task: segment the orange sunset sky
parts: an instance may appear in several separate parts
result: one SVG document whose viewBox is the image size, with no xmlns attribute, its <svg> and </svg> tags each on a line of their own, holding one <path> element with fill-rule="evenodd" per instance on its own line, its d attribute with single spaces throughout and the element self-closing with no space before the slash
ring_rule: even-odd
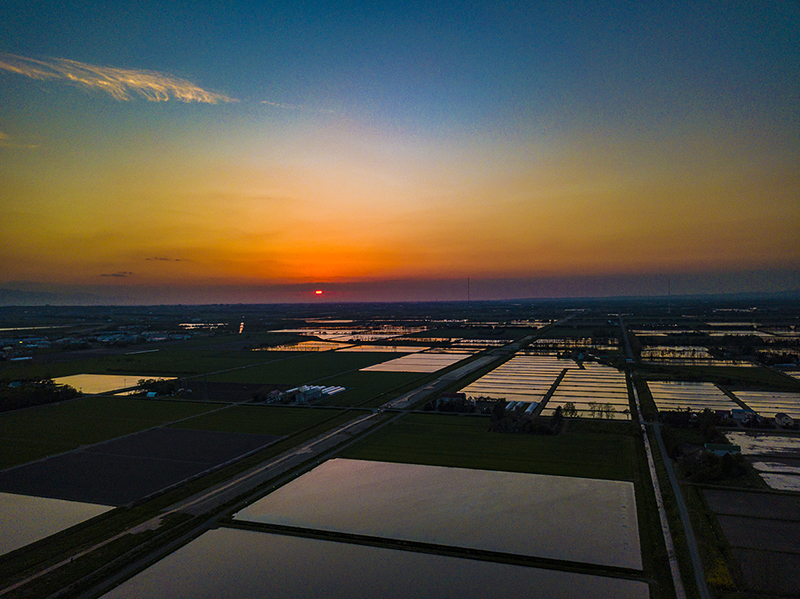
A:
<svg viewBox="0 0 800 599">
<path fill-rule="evenodd" d="M 800 4 L 787 2 L 681 3 L 664 8 L 632 7 L 625 2 L 567 10 L 557 3 L 521 8 L 485 3 L 373 7 L 356 3 L 298 3 L 270 12 L 259 3 L 208 4 L 132 14 L 126 3 L 56 3 L 37 15 L 22 1 L 0 6 L 0 190 L 3 212 L 0 240 L 0 288 L 65 301 L 152 303 L 314 301 L 314 289 L 325 289 L 325 298 L 345 301 L 461 299 L 469 277 L 474 299 L 645 294 L 693 293 L 800 289 Z"/>
</svg>

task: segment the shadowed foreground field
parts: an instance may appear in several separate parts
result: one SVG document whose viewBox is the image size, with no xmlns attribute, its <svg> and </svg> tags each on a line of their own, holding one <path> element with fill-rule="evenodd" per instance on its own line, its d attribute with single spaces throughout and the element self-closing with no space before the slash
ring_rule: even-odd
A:
<svg viewBox="0 0 800 599">
<path fill-rule="evenodd" d="M 628 425 L 620 423 L 616 428 L 609 423 L 601 424 L 608 431 L 595 431 L 592 424 L 568 422 L 562 434 L 555 436 L 496 433 L 488 431 L 489 417 L 415 414 L 404 417 L 344 452 L 341 457 L 447 466 L 620 480 L 633 480 L 635 455 L 634 438 Z"/>
</svg>

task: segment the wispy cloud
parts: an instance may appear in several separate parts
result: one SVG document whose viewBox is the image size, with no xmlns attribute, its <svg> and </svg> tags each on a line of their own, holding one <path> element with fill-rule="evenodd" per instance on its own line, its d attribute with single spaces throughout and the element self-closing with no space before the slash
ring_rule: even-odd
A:
<svg viewBox="0 0 800 599">
<path fill-rule="evenodd" d="M 120 271 L 122 272 L 110 273 L 106 273 L 99 275 L 102 277 L 107 277 L 126 278 L 134 274 L 133 272 L 125 271 Z"/>
<path fill-rule="evenodd" d="M 266 101 L 261 101 L 261 104 L 267 105 L 280 108 L 293 109 L 300 109 L 304 108 L 300 105 L 295 105 L 268 101 L 264 100 Z"/>
<path fill-rule="evenodd" d="M 260 102 L 263 105 L 292 110 L 303 110 L 313 112 L 329 114 L 333 114 L 336 112 L 332 110 L 318 109 L 310 109 L 302 105 L 298 105 L 282 103 L 274 102 L 265 100 Z"/>
<path fill-rule="evenodd" d="M 183 102 L 217 103 L 236 102 L 236 100 L 223 94 L 204 90 L 190 81 L 153 71 L 140 70 L 98 66 L 61 58 L 35 59 L 9 54 L 0 54 L 0 70 L 39 80 L 58 80 L 90 90 L 106 93 L 120 101 L 131 101 L 136 94 L 150 101 L 167 101 L 171 99 Z"/>
</svg>

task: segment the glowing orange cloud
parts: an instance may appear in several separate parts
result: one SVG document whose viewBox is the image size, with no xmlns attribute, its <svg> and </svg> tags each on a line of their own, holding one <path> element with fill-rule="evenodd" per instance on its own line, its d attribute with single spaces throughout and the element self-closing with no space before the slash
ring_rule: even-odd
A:
<svg viewBox="0 0 800 599">
<path fill-rule="evenodd" d="M 166 101 L 173 99 L 183 102 L 197 102 L 215 104 L 219 102 L 234 102 L 237 101 L 223 94 L 207 91 L 186 80 L 153 71 L 114 68 L 87 64 L 72 60 L 60 58 L 40 60 L 8 54 L 0 55 L 0 69 L 9 72 L 40 80 L 58 80 L 94 91 L 110 94 L 115 100 L 130 101 L 133 92 L 150 101 Z"/>
</svg>

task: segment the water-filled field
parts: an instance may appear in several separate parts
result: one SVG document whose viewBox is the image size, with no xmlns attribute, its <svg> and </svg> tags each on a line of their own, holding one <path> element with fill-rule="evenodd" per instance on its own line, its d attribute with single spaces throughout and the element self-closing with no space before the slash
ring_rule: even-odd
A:
<svg viewBox="0 0 800 599">
<path fill-rule="evenodd" d="M 714 384 L 709 382 L 648 381 L 648 385 L 657 408 L 661 411 L 685 410 L 689 408 L 695 411 L 702 411 L 706 408 L 713 410 L 730 410 L 740 407 L 734 402 Z"/>
<path fill-rule="evenodd" d="M 756 470 L 769 487 L 777 490 L 790 491 L 800 491 L 800 437 L 762 433 L 744 432 L 737 431 L 724 433 L 730 442 L 740 446 L 742 454 L 746 456 Z"/>
<path fill-rule="evenodd" d="M 776 413 L 785 413 L 795 419 L 800 419 L 800 393 L 767 391 L 736 391 L 735 395 L 751 409 L 765 417 L 773 418 Z"/>
<path fill-rule="evenodd" d="M 114 508 L 109 506 L 0 492 L 0 513 L 4 514 L 0 522 L 0 555 L 2 555 L 66 529 L 108 511 Z"/>
<path fill-rule="evenodd" d="M 400 353 L 416 353 L 424 351 L 430 348 L 423 346 L 384 345 L 355 345 L 342 348 L 338 351 L 351 352 L 362 352 L 385 353 L 389 353 L 393 352 Z"/>
<path fill-rule="evenodd" d="M 54 382 L 61 385 L 65 384 L 71 386 L 85 394 L 90 394 L 105 393 L 121 389 L 133 387 L 137 385 L 139 380 L 155 378 L 162 381 L 161 377 L 152 377 L 144 375 L 119 375 L 97 374 L 78 374 L 56 378 Z"/>
<path fill-rule="evenodd" d="M 586 362 L 583 369 L 569 369 L 548 402 L 542 415 L 551 415 L 559 405 L 562 409 L 570 402 L 578 412 L 578 416 L 589 417 L 621 419 L 625 420 L 630 419 L 628 394 L 625 375 L 616 369 L 591 362 Z"/>
<path fill-rule="evenodd" d="M 394 372 L 411 372 L 432 373 L 456 363 L 464 359 L 469 356 L 462 354 L 436 354 L 418 353 L 405 356 L 360 369 L 363 371 Z"/>
<path fill-rule="evenodd" d="M 483 599 L 487 597 L 558 599 L 577 597 L 589 599 L 646 599 L 649 595 L 648 585 L 643 582 L 437 555 L 249 531 L 222 528 L 210 531 L 106 594 L 102 599 L 133 599 L 169 597 L 173 599 L 249 599 L 257 597 L 347 599 L 406 599 L 410 597 L 450 597 L 462 599 Z"/>
<path fill-rule="evenodd" d="M 253 351 L 325 351 L 336 350 L 350 347 L 349 345 L 332 341 L 323 341 L 312 340 L 308 341 L 302 341 L 294 343 L 263 348 L 258 348 Z"/>
<path fill-rule="evenodd" d="M 461 389 L 461 392 L 473 397 L 479 397 L 484 396 L 496 398 L 503 398 L 509 401 L 539 402 L 565 368 L 577 369 L 576 362 L 569 360 L 560 360 L 552 356 L 540 355 L 527 355 L 521 354 L 516 356 L 467 386 Z"/>
<path fill-rule="evenodd" d="M 642 569 L 633 483 L 629 482 L 442 467 L 333 458 L 237 513 L 234 520 L 276 524 L 453 546 L 613 566 Z"/>
</svg>

